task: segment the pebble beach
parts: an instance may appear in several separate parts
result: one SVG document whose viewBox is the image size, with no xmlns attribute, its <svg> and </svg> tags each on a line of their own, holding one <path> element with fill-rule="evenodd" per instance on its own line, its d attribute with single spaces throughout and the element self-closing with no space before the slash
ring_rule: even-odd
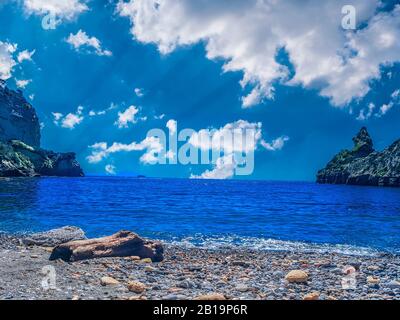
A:
<svg viewBox="0 0 400 320">
<path fill-rule="evenodd" d="M 163 262 L 154 263 L 149 259 L 142 259 L 138 257 L 102 258 L 75 262 L 49 261 L 52 247 L 34 246 L 24 246 L 17 236 L 1 235 L 0 240 L 0 300 L 57 300 L 61 299 L 72 300 L 216 300 L 396 300 L 400 299 L 400 256 L 380 252 L 371 256 L 358 256 L 336 253 L 276 251 L 264 251 L 239 248 L 212 250 L 201 248 L 191 248 L 175 245 L 164 244 L 164 258 Z M 50 266 L 55 272 L 54 286 L 50 288 L 42 285 Z"/>
</svg>

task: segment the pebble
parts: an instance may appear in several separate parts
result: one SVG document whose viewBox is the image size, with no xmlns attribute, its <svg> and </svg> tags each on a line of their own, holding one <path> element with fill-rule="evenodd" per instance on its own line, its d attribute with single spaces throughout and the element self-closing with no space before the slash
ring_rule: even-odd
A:
<svg viewBox="0 0 400 320">
<path fill-rule="evenodd" d="M 147 272 L 156 272 L 157 270 L 157 269 L 151 266 L 147 266 L 143 269 Z"/>
<path fill-rule="evenodd" d="M 119 284 L 119 281 L 111 277 L 107 276 L 101 278 L 100 282 L 102 286 L 117 285 Z"/>
<path fill-rule="evenodd" d="M 356 268 L 353 266 L 347 266 L 343 268 L 343 274 L 346 275 L 354 274 L 356 272 Z"/>
<path fill-rule="evenodd" d="M 367 270 L 372 271 L 376 271 L 380 270 L 380 267 L 375 265 L 370 265 L 372 266 L 368 266 L 367 269 Z"/>
<path fill-rule="evenodd" d="M 127 286 L 129 291 L 136 293 L 141 293 L 145 291 L 146 290 L 146 286 L 142 283 L 138 281 L 130 281 Z"/>
<path fill-rule="evenodd" d="M 319 300 L 320 297 L 320 293 L 318 292 L 313 292 L 311 293 L 310 293 L 304 296 L 303 299 L 304 300 Z"/>
<path fill-rule="evenodd" d="M 386 287 L 395 289 L 396 288 L 400 288 L 400 282 L 395 280 L 394 280 L 390 281 L 390 282 L 386 284 Z"/>
<path fill-rule="evenodd" d="M 166 296 L 162 298 L 165 300 L 178 300 L 178 296 L 173 294 L 169 295 Z"/>
<path fill-rule="evenodd" d="M 191 288 L 195 288 L 196 286 L 196 284 L 192 281 L 188 279 L 182 281 L 176 285 L 180 288 L 191 289 Z"/>
<path fill-rule="evenodd" d="M 307 282 L 308 278 L 309 277 L 307 273 L 301 270 L 292 270 L 286 275 L 285 279 L 290 283 L 302 283 Z"/>
<path fill-rule="evenodd" d="M 222 300 L 226 300 L 225 296 L 222 294 L 216 293 L 211 294 L 201 295 L 194 298 L 194 300 L 205 300 L 203 301 L 210 300 L 215 300 L 213 301 Z"/>
<path fill-rule="evenodd" d="M 300 252 L 273 252 L 244 249 L 234 249 L 209 250 L 202 248 L 185 248 L 169 245 L 165 247 L 165 260 L 159 263 L 150 264 L 149 259 L 142 264 L 139 257 L 108 258 L 79 261 L 71 263 L 56 261 L 47 263 L 54 265 L 57 271 L 57 289 L 45 292 L 38 283 L 37 271 L 42 269 L 44 261 L 48 261 L 49 253 L 42 248 L 32 247 L 27 250 L 11 244 L 5 244 L 0 241 L 0 299 L 88 299 L 127 300 L 160 299 L 177 300 L 181 299 L 228 300 L 253 299 L 272 300 L 301 300 L 305 299 L 334 300 L 385 299 L 400 300 L 399 272 L 400 266 L 400 256 L 388 255 L 367 256 L 355 259 L 342 253 Z M 356 288 L 351 290 L 343 290 L 341 281 L 345 275 L 343 271 L 344 266 L 351 266 L 356 272 Z M 103 277 L 110 277 L 120 285 L 99 285 Z M 359 263 L 359 271 L 350 263 L 354 260 Z M 298 280 L 308 285 L 295 285 Z M 301 278 L 292 278 L 293 273 Z M 39 257 L 33 259 L 31 255 Z M 21 255 L 23 249 L 25 254 Z"/>
<path fill-rule="evenodd" d="M 145 259 L 141 259 L 140 262 L 141 263 L 147 263 L 151 264 L 152 262 L 151 258 L 143 258 Z"/>
<path fill-rule="evenodd" d="M 245 292 L 249 291 L 249 287 L 247 285 L 243 284 L 237 284 L 235 288 L 237 291 L 241 292 Z"/>
<path fill-rule="evenodd" d="M 367 282 L 370 284 L 379 284 L 380 280 L 378 277 L 368 276 L 367 278 Z"/>
</svg>

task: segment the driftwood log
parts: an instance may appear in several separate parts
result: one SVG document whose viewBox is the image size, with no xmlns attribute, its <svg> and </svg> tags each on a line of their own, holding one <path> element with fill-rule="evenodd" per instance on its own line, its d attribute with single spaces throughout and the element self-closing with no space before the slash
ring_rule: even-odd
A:
<svg viewBox="0 0 400 320">
<path fill-rule="evenodd" d="M 145 258 L 149 258 L 154 262 L 158 262 L 163 260 L 163 247 L 160 242 L 145 240 L 134 233 L 129 231 L 121 231 L 113 235 L 105 237 L 86 240 L 81 240 L 73 241 L 58 245 L 53 250 L 50 257 L 50 260 L 54 260 L 61 259 L 67 262 L 106 257 L 117 257 L 138 256 L 143 259 Z"/>
</svg>

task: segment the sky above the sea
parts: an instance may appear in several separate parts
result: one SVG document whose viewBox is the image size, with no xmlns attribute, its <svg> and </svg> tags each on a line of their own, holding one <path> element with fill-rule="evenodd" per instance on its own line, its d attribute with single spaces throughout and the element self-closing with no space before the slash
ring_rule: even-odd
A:
<svg viewBox="0 0 400 320">
<path fill-rule="evenodd" d="M 400 6 L 394 1 L 359 0 L 355 1 L 191 0 L 0 0 L 0 78 L 5 79 L 10 88 L 22 90 L 26 98 L 35 108 L 41 121 L 42 148 L 65 152 L 73 150 L 87 175 L 141 175 L 154 177 L 263 179 L 270 180 L 314 180 L 316 173 L 341 149 L 353 147 L 351 139 L 362 126 L 367 126 L 377 149 L 382 149 L 400 137 Z M 228 128 L 249 128 L 257 130 L 256 140 L 250 151 L 254 152 L 254 170 L 251 175 L 235 177 L 235 164 L 224 162 L 223 156 L 212 164 L 152 164 L 150 160 L 161 146 L 145 135 L 155 127 L 173 133 L 188 128 L 198 131 L 212 129 L 222 132 Z M 355 27 L 342 24 L 349 11 L 342 11 L 344 5 L 352 5 L 355 10 Z M 163 151 L 169 160 L 175 156 L 169 147 Z"/>
</svg>

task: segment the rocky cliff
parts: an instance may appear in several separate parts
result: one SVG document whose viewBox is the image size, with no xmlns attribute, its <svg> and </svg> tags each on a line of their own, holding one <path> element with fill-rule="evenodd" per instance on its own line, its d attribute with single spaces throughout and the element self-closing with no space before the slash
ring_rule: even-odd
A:
<svg viewBox="0 0 400 320">
<path fill-rule="evenodd" d="M 14 91 L 8 89 L 2 80 L 0 83 L 0 177 L 64 176 L 77 177 L 84 175 L 79 163 L 76 161 L 74 153 L 57 153 L 52 151 L 48 151 L 40 148 L 40 124 L 35 110 L 24 98 L 21 91 Z"/>
<path fill-rule="evenodd" d="M 343 150 L 330 161 L 325 168 L 319 171 L 317 175 L 317 183 L 342 184 L 380 186 L 385 186 L 400 187 L 400 139 L 381 152 L 375 151 L 373 147 L 373 142 L 366 128 L 364 126 L 357 135 L 353 138 L 354 146 L 353 150 Z"/>
<path fill-rule="evenodd" d="M 0 83 L 0 142 L 6 142 L 13 139 L 22 141 L 27 144 L 35 148 L 40 147 L 40 127 L 38 118 L 34 109 L 24 98 L 21 91 L 16 92 L 8 89 L 4 83 Z"/>
</svg>

